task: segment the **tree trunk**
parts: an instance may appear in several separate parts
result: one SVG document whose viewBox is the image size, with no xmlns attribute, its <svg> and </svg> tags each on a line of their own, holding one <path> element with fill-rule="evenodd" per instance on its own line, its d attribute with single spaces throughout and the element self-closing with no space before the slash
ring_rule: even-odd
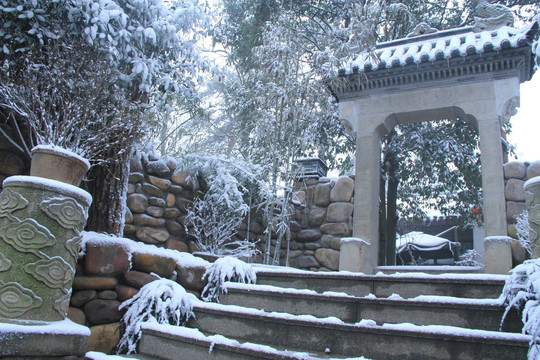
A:
<svg viewBox="0 0 540 360">
<path fill-rule="evenodd" d="M 387 215 L 386 244 L 387 242 L 386 251 L 386 265 L 395 265 L 396 238 L 398 217 L 397 210 L 397 193 L 399 182 L 398 174 L 397 174 L 399 165 L 395 156 L 389 156 L 387 160 L 388 167 L 387 182 L 388 180 L 386 209 Z"/>
<path fill-rule="evenodd" d="M 119 236 L 123 236 L 125 210 L 128 179 L 129 163 L 129 151 L 125 151 L 122 155 L 117 155 L 116 161 L 93 167 L 89 173 L 89 181 L 87 187 L 93 198 L 92 204 L 89 211 L 89 216 L 86 229 L 90 231 L 103 232 Z"/>
</svg>

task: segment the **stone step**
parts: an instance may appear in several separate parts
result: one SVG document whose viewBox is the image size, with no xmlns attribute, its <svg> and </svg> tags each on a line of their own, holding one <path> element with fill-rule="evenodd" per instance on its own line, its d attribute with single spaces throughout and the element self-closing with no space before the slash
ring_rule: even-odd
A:
<svg viewBox="0 0 540 360">
<path fill-rule="evenodd" d="M 367 297 L 363 298 L 351 296 L 345 294 L 329 293 L 319 294 L 313 291 L 261 285 L 250 285 L 234 283 L 227 283 L 227 293 L 220 296 L 220 303 L 227 305 L 236 305 L 250 308 L 263 309 L 268 312 L 285 312 L 296 315 L 309 314 L 320 318 L 329 317 L 336 317 L 347 323 L 355 323 L 363 319 L 370 319 L 381 325 L 385 323 L 412 323 L 418 325 L 444 325 L 491 331 L 499 331 L 504 310 L 498 300 L 472 299 L 432 296 L 422 296 L 412 299 L 403 299 L 396 296 L 385 298 Z M 521 319 L 517 311 L 511 311 L 505 319 L 502 330 L 508 332 L 521 332 L 522 324 Z"/>
<path fill-rule="evenodd" d="M 297 348 L 322 353 L 327 349 L 333 354 L 344 356 L 364 356 L 373 360 L 382 359 L 457 359 L 461 360 L 474 359 L 526 359 L 530 337 L 525 335 L 510 333 L 476 330 L 445 326 L 417 326 L 410 324 L 399 324 L 378 326 L 368 320 L 357 324 L 346 324 L 335 318 L 320 319 L 309 315 L 298 316 L 282 313 L 267 313 L 263 311 L 222 304 L 200 303 L 194 307 L 196 318 L 190 325 L 207 334 L 219 334 L 232 339 L 285 348 Z"/>
<path fill-rule="evenodd" d="M 419 273 L 415 274 L 407 273 L 387 275 L 385 274 L 369 275 L 353 273 L 335 272 L 311 272 L 285 268 L 256 266 L 257 278 L 257 284 L 278 286 L 287 288 L 310 289 L 320 292 L 328 291 L 343 292 L 351 295 L 363 297 L 372 294 L 380 298 L 388 297 L 394 294 L 398 294 L 404 298 L 411 298 L 423 295 L 432 295 L 484 299 L 497 299 L 500 295 L 507 276 L 503 275 L 479 274 L 448 274 L 432 275 Z"/>
<path fill-rule="evenodd" d="M 206 335 L 196 329 L 169 325 L 147 324 L 142 327 L 142 334 L 139 350 L 142 354 L 153 354 L 163 360 L 175 360 L 179 359 L 200 360 L 213 359 L 234 360 L 281 359 L 285 360 L 330 359 L 345 359 L 346 357 L 304 352 L 300 352 L 288 350 L 282 350 L 266 345 L 242 342 L 220 335 Z"/>
</svg>

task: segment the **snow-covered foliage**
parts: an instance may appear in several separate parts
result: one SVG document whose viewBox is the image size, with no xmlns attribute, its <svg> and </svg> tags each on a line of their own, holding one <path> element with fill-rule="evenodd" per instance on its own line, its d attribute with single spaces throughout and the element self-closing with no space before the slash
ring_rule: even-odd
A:
<svg viewBox="0 0 540 360">
<path fill-rule="evenodd" d="M 478 261 L 476 260 L 480 258 L 480 254 L 474 249 L 470 249 L 465 252 L 459 256 L 459 260 L 455 262 L 455 265 L 462 266 L 478 266 L 480 265 Z"/>
<path fill-rule="evenodd" d="M 193 304 L 196 300 L 195 296 L 186 292 L 184 288 L 176 282 L 166 279 L 159 279 L 148 284 L 141 288 L 139 292 L 132 298 L 127 300 L 120 305 L 120 309 L 128 308 L 121 321 L 125 324 L 125 332 L 118 345 L 118 352 L 134 353 L 137 349 L 137 345 L 141 335 L 141 324 L 144 322 L 155 322 L 161 324 L 182 325 L 186 324 L 189 319 L 194 316 L 193 310 Z"/>
<path fill-rule="evenodd" d="M 249 284 L 256 284 L 256 274 L 251 265 L 233 257 L 224 257 L 217 260 L 209 267 L 203 276 L 203 279 L 208 278 L 208 282 L 201 295 L 202 299 L 206 301 L 219 301 L 220 294 L 228 292 L 224 282 L 235 282 Z"/>
<path fill-rule="evenodd" d="M 513 307 L 522 311 L 523 333 L 531 335 L 532 339 L 530 345 L 528 357 L 529 360 L 536 360 L 540 355 L 540 347 L 537 343 L 540 333 L 540 259 L 528 260 L 514 268 L 510 277 L 507 279 L 501 295 L 501 300 L 506 304 L 506 310 L 502 322 L 508 313 Z"/>
<path fill-rule="evenodd" d="M 516 228 L 518 240 L 526 251 L 531 255 L 532 251 L 530 239 L 530 225 L 528 219 L 528 212 L 525 210 L 519 214 L 515 216 L 516 222 Z"/>
<path fill-rule="evenodd" d="M 248 235 L 252 208 L 266 196 L 267 189 L 264 180 L 264 168 L 241 160 L 220 155 L 198 154 L 190 154 L 182 157 L 182 165 L 185 170 L 191 172 L 192 181 L 200 177 L 205 184 L 205 196 L 195 200 L 193 206 L 189 208 L 186 220 L 186 231 L 195 238 L 200 250 L 211 254 L 241 256 L 249 257 L 254 255 L 256 251 L 254 243 L 255 239 L 243 239 L 235 241 L 234 238 L 237 234 L 239 227 L 246 216 L 248 220 Z"/>
</svg>

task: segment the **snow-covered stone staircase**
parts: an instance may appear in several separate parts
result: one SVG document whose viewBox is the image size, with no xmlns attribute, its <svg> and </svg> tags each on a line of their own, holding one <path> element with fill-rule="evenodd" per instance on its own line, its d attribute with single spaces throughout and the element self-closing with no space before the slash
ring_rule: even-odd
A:
<svg viewBox="0 0 540 360">
<path fill-rule="evenodd" d="M 504 311 L 498 299 L 504 283 L 504 277 L 476 274 L 434 275 L 411 274 L 381 275 L 370 276 L 353 274 L 286 271 L 257 268 L 257 285 L 228 284 L 228 293 L 220 298 L 222 304 L 198 303 L 194 309 L 197 318 L 189 324 L 193 329 L 160 325 L 145 325 L 139 349 L 141 354 L 140 359 L 302 359 L 363 357 L 375 359 L 526 359 L 530 337 L 519 334 L 521 325 L 517 313 L 510 314 L 503 325 L 503 331 L 499 331 L 501 318 Z"/>
</svg>

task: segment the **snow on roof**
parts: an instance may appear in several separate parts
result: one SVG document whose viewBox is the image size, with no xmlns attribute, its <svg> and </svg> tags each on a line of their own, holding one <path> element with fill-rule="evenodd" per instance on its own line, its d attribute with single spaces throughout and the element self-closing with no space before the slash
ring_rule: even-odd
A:
<svg viewBox="0 0 540 360">
<path fill-rule="evenodd" d="M 536 23 L 533 23 L 521 29 L 504 26 L 494 31 L 487 31 L 476 33 L 472 31 L 472 27 L 466 27 L 448 30 L 411 38 L 406 38 L 378 44 L 374 54 L 364 52 L 351 62 L 349 68 L 344 70 L 346 74 L 374 71 L 399 67 L 411 64 L 417 64 L 458 57 L 465 57 L 471 55 L 486 53 L 511 48 L 517 48 L 529 45 L 530 32 Z"/>
</svg>

